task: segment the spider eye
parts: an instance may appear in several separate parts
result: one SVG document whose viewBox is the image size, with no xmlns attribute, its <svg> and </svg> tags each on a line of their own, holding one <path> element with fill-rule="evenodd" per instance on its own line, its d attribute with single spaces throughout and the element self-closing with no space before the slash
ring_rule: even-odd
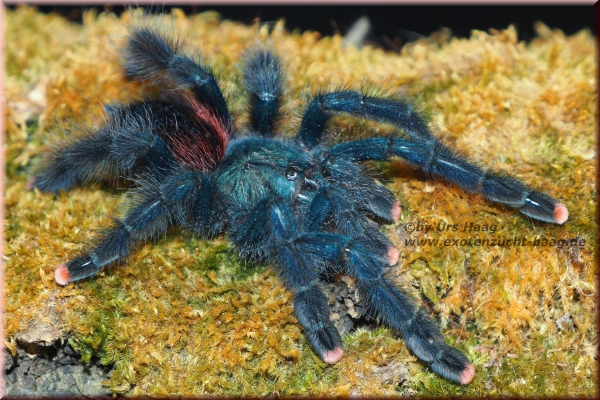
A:
<svg viewBox="0 0 600 400">
<path fill-rule="evenodd" d="M 287 180 L 288 179 L 290 181 L 295 181 L 298 177 L 299 176 L 298 172 L 294 169 L 288 169 L 285 174 Z"/>
</svg>

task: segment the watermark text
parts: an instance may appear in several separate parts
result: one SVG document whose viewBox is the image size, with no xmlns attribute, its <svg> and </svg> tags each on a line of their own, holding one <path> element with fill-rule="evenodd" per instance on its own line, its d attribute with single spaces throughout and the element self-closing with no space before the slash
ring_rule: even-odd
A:
<svg viewBox="0 0 600 400">
<path fill-rule="evenodd" d="M 551 239 L 543 238 L 529 239 L 525 237 L 499 238 L 494 237 L 456 238 L 448 238 L 444 239 L 434 238 L 421 238 L 411 237 L 404 239 L 405 246 L 410 247 L 420 246 L 441 247 L 448 247 L 452 246 L 461 247 L 473 246 L 478 247 L 486 247 L 497 246 L 502 247 L 523 246 L 544 247 L 551 246 L 559 248 L 566 247 L 585 247 L 586 240 L 582 238 L 564 239 Z"/>
</svg>

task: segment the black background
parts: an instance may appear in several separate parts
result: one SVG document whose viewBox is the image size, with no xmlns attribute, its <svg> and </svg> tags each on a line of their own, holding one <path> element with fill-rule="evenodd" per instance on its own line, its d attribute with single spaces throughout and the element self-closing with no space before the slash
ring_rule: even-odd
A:
<svg viewBox="0 0 600 400">
<path fill-rule="evenodd" d="M 519 34 L 519 40 L 529 41 L 536 36 L 533 26 L 535 21 L 542 21 L 551 28 L 561 29 L 568 35 L 576 33 L 584 28 L 589 28 L 595 35 L 595 5 L 584 6 L 552 5 L 548 6 L 530 5 L 443 5 L 384 5 L 380 6 L 362 5 L 339 6 L 333 5 L 304 5 L 280 6 L 258 5 L 211 5 L 196 6 L 184 5 L 180 6 L 188 15 L 208 10 L 217 10 L 224 18 L 235 20 L 248 24 L 257 19 L 266 22 L 286 18 L 286 29 L 315 30 L 326 36 L 335 33 L 344 34 L 355 20 L 362 16 L 368 16 L 371 22 L 372 30 L 368 38 L 369 42 L 391 49 L 417 38 L 421 35 L 427 36 L 443 27 L 450 28 L 455 37 L 468 37 L 473 29 L 487 31 L 491 28 L 504 29 L 510 24 L 515 24 Z M 75 5 L 39 6 L 41 12 L 57 12 L 76 22 L 80 22 L 83 11 L 94 6 L 76 6 Z M 128 7 L 113 5 L 97 5 L 98 9 L 109 10 L 118 14 Z M 148 8 L 155 12 L 163 10 L 167 11 L 176 5 L 170 3 L 166 5 L 154 5 Z"/>
</svg>

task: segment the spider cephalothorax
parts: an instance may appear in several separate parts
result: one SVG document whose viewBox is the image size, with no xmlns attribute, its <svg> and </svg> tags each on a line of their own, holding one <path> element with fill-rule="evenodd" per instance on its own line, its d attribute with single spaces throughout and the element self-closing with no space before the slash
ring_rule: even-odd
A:
<svg viewBox="0 0 600 400">
<path fill-rule="evenodd" d="M 328 300 L 318 287 L 319 276 L 333 272 L 353 276 L 372 314 L 403 335 L 409 348 L 436 372 L 454 382 L 470 383 L 476 371 L 464 354 L 446 344 L 437 328 L 420 308 L 384 277 L 383 268 L 397 263 L 399 253 L 389 239 L 379 231 L 378 222 L 397 222 L 401 211 L 400 204 L 389 190 L 374 180 L 360 162 L 399 157 L 430 175 L 440 176 L 468 191 L 481 193 L 489 199 L 515 207 L 527 216 L 546 222 L 563 224 L 569 215 L 564 205 L 506 175 L 487 171 L 448 148 L 431 133 L 427 125 L 408 102 L 385 96 L 380 97 L 349 90 L 319 93 L 307 106 L 297 135 L 293 139 L 274 138 L 283 90 L 283 75 L 280 61 L 272 52 L 261 47 L 247 54 L 244 69 L 244 85 L 250 96 L 250 126 L 247 133 L 235 132 L 224 97 L 211 71 L 179 52 L 177 44 L 148 28 L 134 29 L 123 53 L 126 75 L 168 89 L 152 98 L 130 104 L 108 107 L 106 122 L 93 133 L 55 148 L 28 185 L 50 193 L 70 188 L 80 182 L 126 176 L 135 181 L 136 200 L 125 216 L 92 248 L 56 269 L 55 278 L 61 286 L 97 274 L 100 268 L 128 257 L 138 242 L 158 235 L 174 224 L 204 238 L 225 231 L 234 247 L 245 257 L 273 264 L 289 290 L 293 292 L 295 313 L 315 351 L 328 363 L 336 363 L 343 356 L 342 339 L 329 318 Z M 406 134 L 394 133 L 384 137 L 370 137 L 329 146 L 324 142 L 327 121 L 339 112 L 393 125 Z"/>
</svg>

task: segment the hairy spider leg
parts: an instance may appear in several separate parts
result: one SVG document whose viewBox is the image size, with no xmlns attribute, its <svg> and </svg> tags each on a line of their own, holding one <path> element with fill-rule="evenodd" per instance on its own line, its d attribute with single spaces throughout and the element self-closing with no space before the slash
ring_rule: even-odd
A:
<svg viewBox="0 0 600 400">
<path fill-rule="evenodd" d="M 438 328 L 431 321 L 422 309 L 416 309 L 409 297 L 384 278 L 381 266 L 365 251 L 349 243 L 342 248 L 347 254 L 348 260 L 343 264 L 347 267 L 346 273 L 356 278 L 359 290 L 363 292 L 367 303 L 372 310 L 385 324 L 402 333 L 409 348 L 421 359 L 429 364 L 433 371 L 453 381 L 468 385 L 475 373 L 474 367 L 460 351 L 446 344 Z"/>
<path fill-rule="evenodd" d="M 288 205 L 281 197 L 270 197 L 260 202 L 250 211 L 239 213 L 232 223 L 230 239 L 243 253 L 257 252 L 273 263 L 285 285 L 294 295 L 294 311 L 316 353 L 328 364 L 337 363 L 343 356 L 341 336 L 329 319 L 330 313 L 327 299 L 318 286 L 319 279 L 318 272 L 324 271 L 323 260 L 317 257 L 310 257 L 303 247 L 306 236 L 298 232 L 297 225 Z"/>
<path fill-rule="evenodd" d="M 188 88 L 192 91 L 198 102 L 214 109 L 220 119 L 227 125 L 231 124 L 228 108 L 221 90 L 214 75 L 207 66 L 201 65 L 188 56 L 179 54 L 180 46 L 179 42 L 162 37 L 150 28 L 143 27 L 133 31 L 129 40 L 123 52 L 123 65 L 128 76 L 141 80 L 148 80 L 153 84 L 159 84 L 166 80 L 176 84 L 176 86 Z"/>
<path fill-rule="evenodd" d="M 568 219 L 568 210 L 563 204 L 545 194 L 535 190 L 525 185 L 518 180 L 505 174 L 489 171 L 485 171 L 472 161 L 466 159 L 433 137 L 429 140 L 419 141 L 392 136 L 387 138 L 375 138 L 359 140 L 336 145 L 330 151 L 332 155 L 346 158 L 354 162 L 369 160 L 388 160 L 392 157 L 400 157 L 409 162 L 412 166 L 421 168 L 426 174 L 439 176 L 455 184 L 468 191 L 480 193 L 489 199 L 518 209 L 524 214 L 532 218 L 546 222 L 562 224 Z"/>
<path fill-rule="evenodd" d="M 400 156 L 430 175 L 437 175 L 469 191 L 481 193 L 491 200 L 517 208 L 524 214 L 532 218 L 547 222 L 562 224 L 568 219 L 568 211 L 565 205 L 542 193 L 526 186 L 516 179 L 503 174 L 490 171 L 486 172 L 473 162 L 458 155 L 431 134 L 426 124 L 419 115 L 408 103 L 387 99 L 369 97 L 353 91 L 342 91 L 322 94 L 315 97 L 308 107 L 297 138 L 301 142 L 310 147 L 318 144 L 324 131 L 327 120 L 331 117 L 333 112 L 341 112 L 391 123 L 403 129 L 412 140 L 397 137 L 365 139 L 339 144 L 331 149 L 330 154 L 334 156 L 346 156 L 353 161 L 374 160 L 387 160 L 393 156 Z"/>
<path fill-rule="evenodd" d="M 246 89 L 250 94 L 250 98 L 251 128 L 256 132 L 264 136 L 270 137 L 274 134 L 277 116 L 280 108 L 281 98 L 283 91 L 284 78 L 280 59 L 274 54 L 262 46 L 249 52 L 244 61 L 244 85 Z"/>
<path fill-rule="evenodd" d="M 402 209 L 400 202 L 396 199 L 392 192 L 384 186 L 376 183 L 360 165 L 342 157 L 337 157 L 328 152 L 326 159 L 322 163 L 324 169 L 334 182 L 336 186 L 340 186 L 346 190 L 349 198 L 351 198 L 356 208 L 372 213 L 387 222 L 395 222 L 399 219 Z"/>
<path fill-rule="evenodd" d="M 134 168 L 143 164 L 152 168 L 156 171 L 165 171 L 177 163 L 164 141 L 152 132 L 156 129 L 152 116 L 152 105 L 140 103 L 136 105 L 107 108 L 107 117 L 105 122 L 97 131 L 77 139 L 73 142 L 55 147 L 44 160 L 38 171 L 28 183 L 28 189 L 38 188 L 43 191 L 57 193 L 62 189 L 67 190 L 79 183 L 91 180 L 115 179 L 121 176 L 129 176 Z"/>
<path fill-rule="evenodd" d="M 328 121 L 334 113 L 342 112 L 361 117 L 377 120 L 382 120 L 393 124 L 402 127 L 411 138 L 430 141 L 433 137 L 426 124 L 414 108 L 408 102 L 392 100 L 376 97 L 366 96 L 354 91 L 338 91 L 316 95 L 305 111 L 297 137 L 298 141 L 311 148 L 320 143 Z"/>
<path fill-rule="evenodd" d="M 299 246 L 306 253 L 305 257 L 315 258 L 319 257 L 331 264 L 339 263 L 342 272 L 357 279 L 358 288 L 363 294 L 366 302 L 372 312 L 385 324 L 401 333 L 405 339 L 408 347 L 421 359 L 429 364 L 433 371 L 453 381 L 466 384 L 471 381 L 475 373 L 474 367 L 461 352 L 445 343 L 439 330 L 422 310 L 415 307 L 408 296 L 397 288 L 385 278 L 382 267 L 367 249 L 355 240 L 347 236 L 331 233 L 306 234 L 299 239 Z"/>
<path fill-rule="evenodd" d="M 202 184 L 210 184 L 201 173 L 189 171 L 178 171 L 162 182 L 154 180 L 147 180 L 144 185 L 140 185 L 139 193 L 130 210 L 122 220 L 115 220 L 114 226 L 102 236 L 92 250 L 58 267 L 55 271 L 55 281 L 62 285 L 96 275 L 101 268 L 118 261 L 128 256 L 138 242 L 145 239 L 151 239 L 166 231 L 169 225 L 175 222 L 181 223 L 198 216 L 198 210 L 201 216 L 207 201 L 198 193 L 203 191 Z"/>
<path fill-rule="evenodd" d="M 462 353 L 446 344 L 438 329 L 420 309 L 416 309 L 408 296 L 404 294 L 383 277 L 382 263 L 360 238 L 352 236 L 345 232 L 356 232 L 357 225 L 346 223 L 339 230 L 342 234 L 332 233 L 306 234 L 298 239 L 299 246 L 315 264 L 334 265 L 339 264 L 342 272 L 356 278 L 360 289 L 364 294 L 368 304 L 384 323 L 402 333 L 409 347 L 420 358 L 429 363 L 434 371 L 451 380 L 465 384 L 471 381 L 475 373 L 474 367 Z M 354 212 L 352 216 L 344 215 L 344 209 L 354 209 L 345 199 L 349 199 L 348 192 L 342 189 L 329 187 L 320 189 L 315 196 L 306 217 L 306 226 L 314 229 L 320 227 L 326 217 L 336 213 L 341 214 L 336 219 L 356 219 L 358 213 Z M 394 264 L 397 259 L 397 250 L 391 245 L 391 249 L 396 250 Z"/>
<path fill-rule="evenodd" d="M 378 225 L 374 222 L 369 220 L 355 208 L 353 198 L 348 191 L 333 185 L 329 185 L 319 189 L 313 199 L 305 223 L 305 232 L 321 232 L 326 225 L 333 224 L 335 231 L 352 238 L 366 248 L 380 262 L 384 264 L 393 265 L 398 261 L 399 253 L 390 240 L 378 230 Z"/>
</svg>

